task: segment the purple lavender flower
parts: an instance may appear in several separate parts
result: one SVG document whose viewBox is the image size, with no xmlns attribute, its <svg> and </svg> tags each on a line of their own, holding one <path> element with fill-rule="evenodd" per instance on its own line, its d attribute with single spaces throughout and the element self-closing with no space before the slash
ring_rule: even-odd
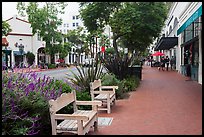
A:
<svg viewBox="0 0 204 137">
<path fill-rule="evenodd" d="M 34 83 L 30 83 L 27 87 L 28 88 L 31 90 L 34 90 L 35 88 L 35 84 Z"/>
<path fill-rule="evenodd" d="M 45 74 L 42 80 L 44 83 L 46 76 Z"/>
<path fill-rule="evenodd" d="M 9 90 L 12 86 L 12 79 L 9 79 L 7 86 Z"/>
</svg>

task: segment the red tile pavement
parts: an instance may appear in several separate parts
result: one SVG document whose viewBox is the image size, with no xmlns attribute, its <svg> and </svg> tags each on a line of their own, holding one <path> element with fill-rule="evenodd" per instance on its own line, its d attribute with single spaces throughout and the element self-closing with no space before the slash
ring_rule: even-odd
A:
<svg viewBox="0 0 204 137">
<path fill-rule="evenodd" d="M 118 100 L 116 102 L 116 106 L 112 106 L 112 113 L 108 114 L 104 111 L 100 111 L 99 116 L 104 117 L 113 117 L 113 120 L 110 126 L 99 127 L 99 131 L 94 132 L 90 129 L 89 135 L 201 135 L 202 133 L 202 85 L 201 85 L 194 81 L 186 81 L 186 77 L 174 71 L 160 71 L 156 68 L 152 68 L 148 66 L 144 66 L 142 72 L 142 80 L 140 86 L 135 90 L 137 91 L 130 92 L 130 96 L 128 99 Z"/>
</svg>

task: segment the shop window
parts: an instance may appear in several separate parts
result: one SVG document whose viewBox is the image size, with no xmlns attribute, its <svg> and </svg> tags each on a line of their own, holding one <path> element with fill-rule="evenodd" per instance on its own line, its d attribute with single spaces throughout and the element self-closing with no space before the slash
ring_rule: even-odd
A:
<svg viewBox="0 0 204 137">
<path fill-rule="evenodd" d="M 192 39 L 193 37 L 193 24 L 192 24 L 188 26 L 185 31 L 185 42 L 186 42 Z"/>
<path fill-rule="evenodd" d="M 193 61 L 193 65 L 198 66 L 199 62 L 199 41 L 196 41 L 193 47 L 194 47 L 193 52 L 193 60 L 192 58 Z"/>
<path fill-rule="evenodd" d="M 199 28 L 199 17 L 194 23 L 194 37 L 198 36 Z"/>
</svg>

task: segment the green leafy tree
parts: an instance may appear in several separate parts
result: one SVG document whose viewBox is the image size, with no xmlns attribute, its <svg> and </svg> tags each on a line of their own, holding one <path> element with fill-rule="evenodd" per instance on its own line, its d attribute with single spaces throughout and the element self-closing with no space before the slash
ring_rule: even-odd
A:
<svg viewBox="0 0 204 137">
<path fill-rule="evenodd" d="M 159 34 L 166 18 L 167 14 L 167 5 L 163 2 L 106 2 L 82 2 L 81 5 L 80 13 L 85 25 L 90 32 L 92 32 L 95 30 L 102 30 L 105 25 L 109 25 L 113 33 L 112 40 L 113 38 L 113 46 L 116 54 L 112 61 L 107 60 L 103 60 L 107 68 L 122 79 L 124 78 L 126 74 L 123 75 L 122 70 L 126 70 L 126 69 L 131 63 L 134 57 L 133 51 L 137 54 L 144 52 L 145 50 L 153 41 Z M 128 47 L 131 56 L 124 55 L 119 53 L 119 48 L 117 46 Z M 114 67 L 108 67 L 108 65 L 113 65 L 114 63 Z"/>
<path fill-rule="evenodd" d="M 12 29 L 11 29 L 9 24 L 5 21 L 2 21 L 2 36 L 7 36 L 5 35 L 12 31 Z"/>
<path fill-rule="evenodd" d="M 78 27 L 78 28 L 73 30 L 69 30 L 67 34 L 64 37 L 68 40 L 69 44 L 73 47 L 73 46 L 76 47 L 76 51 L 74 52 L 77 52 L 79 56 L 78 55 L 77 61 L 78 59 L 78 63 L 80 58 L 81 53 L 85 52 L 86 54 L 90 53 L 90 51 L 88 47 L 88 43 L 87 38 L 88 40 L 88 35 L 84 34 L 83 32 L 84 28 L 82 27 Z"/>
<path fill-rule="evenodd" d="M 33 65 L 33 64 L 35 60 L 35 55 L 31 52 L 28 51 L 26 55 L 27 61 L 29 65 Z"/>
<path fill-rule="evenodd" d="M 54 63 L 54 54 L 56 53 L 55 50 L 55 46 L 58 45 L 58 44 L 53 44 L 54 41 L 54 43 L 58 43 L 60 44 L 62 42 L 62 38 L 60 34 L 60 33 L 57 32 L 57 27 L 62 24 L 62 19 L 60 19 L 58 18 L 58 14 L 64 14 L 64 10 L 67 5 L 67 3 L 61 2 L 43 2 L 45 3 L 37 2 L 18 2 L 17 7 L 17 9 L 20 15 L 24 16 L 27 15 L 28 17 L 28 19 L 31 24 L 33 34 L 37 33 L 41 34 L 40 35 L 46 43 L 46 50 L 51 56 L 51 62 Z"/>
</svg>

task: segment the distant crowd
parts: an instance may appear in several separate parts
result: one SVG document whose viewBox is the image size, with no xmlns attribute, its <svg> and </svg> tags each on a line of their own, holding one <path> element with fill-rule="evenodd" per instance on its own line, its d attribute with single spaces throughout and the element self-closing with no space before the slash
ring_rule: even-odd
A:
<svg viewBox="0 0 204 137">
<path fill-rule="evenodd" d="M 177 69 L 176 68 L 176 60 L 174 56 L 173 55 L 170 59 L 168 56 L 164 57 L 164 56 L 161 57 L 161 61 L 160 62 L 153 60 L 153 58 L 151 55 L 149 58 L 149 55 L 146 59 L 146 65 L 149 66 L 154 67 L 158 67 L 159 72 L 160 70 L 165 71 L 165 70 L 167 71 L 169 70 L 169 66 L 170 64 L 170 69 L 173 70 Z"/>
</svg>

